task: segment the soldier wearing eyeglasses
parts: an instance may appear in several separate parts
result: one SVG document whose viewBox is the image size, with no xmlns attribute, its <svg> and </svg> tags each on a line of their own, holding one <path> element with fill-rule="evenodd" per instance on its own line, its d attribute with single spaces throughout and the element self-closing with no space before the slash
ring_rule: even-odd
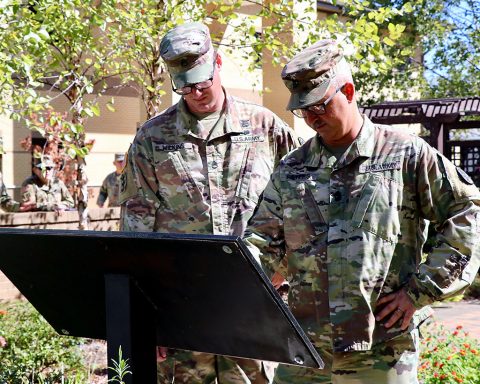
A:
<svg viewBox="0 0 480 384">
<path fill-rule="evenodd" d="M 72 196 L 63 182 L 55 176 L 55 164 L 50 155 L 45 155 L 35 159 L 35 163 L 32 169 L 32 175 L 25 180 L 22 184 L 21 194 L 22 198 L 22 206 L 29 207 L 23 210 L 42 211 L 62 211 L 74 208 L 74 201 Z"/>
<path fill-rule="evenodd" d="M 290 283 L 288 303 L 294 315 L 325 361 L 327 368 L 320 370 L 280 365 L 274 377 L 275 384 L 308 383 L 418 383 L 419 325 L 432 314 L 429 304 L 461 293 L 472 282 L 480 264 L 480 193 L 468 176 L 420 138 L 389 127 L 372 123 L 357 107 L 355 86 L 349 66 L 335 41 L 324 40 L 302 51 L 283 68 L 282 77 L 291 94 L 287 108 L 303 119 L 317 133 L 314 137 L 286 156 L 275 170 L 246 232 L 246 239 L 252 252 L 260 259 L 267 274 L 282 274 Z M 422 252 L 428 221 L 436 230 L 436 245 L 424 259 Z"/>
<path fill-rule="evenodd" d="M 213 48 L 207 26 L 199 23 L 188 23 L 172 29 L 162 39 L 160 53 L 169 70 L 173 90 L 182 96 L 179 102 L 144 124 L 138 132 L 129 150 L 121 184 L 122 230 L 229 235 L 241 236 L 274 167 L 284 155 L 296 146 L 297 140 L 285 123 L 269 110 L 253 103 L 233 97 L 222 86 L 220 75 L 223 59 Z M 188 383 L 268 383 L 267 365 L 257 361 L 225 358 L 206 354 L 168 351 L 167 360 L 159 365 L 165 382 Z M 164 356 L 164 350 L 160 348 L 160 361 Z"/>
</svg>

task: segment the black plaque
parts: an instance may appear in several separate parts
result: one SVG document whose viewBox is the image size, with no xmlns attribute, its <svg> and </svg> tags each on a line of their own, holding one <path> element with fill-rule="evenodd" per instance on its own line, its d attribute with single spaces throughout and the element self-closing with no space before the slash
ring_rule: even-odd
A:
<svg viewBox="0 0 480 384">
<path fill-rule="evenodd" d="M 251 254 L 239 238 L 228 236 L 166 234 L 153 233 L 35 230 L 8 229 L 0 229 L 0 269 L 58 332 L 67 335 L 109 340 L 109 359 L 115 356 L 119 344 L 134 366 L 141 361 L 147 360 L 154 364 L 154 344 L 174 348 L 320 368 L 324 365 L 318 354 Z M 143 383 L 154 381 L 152 373 Z"/>
</svg>

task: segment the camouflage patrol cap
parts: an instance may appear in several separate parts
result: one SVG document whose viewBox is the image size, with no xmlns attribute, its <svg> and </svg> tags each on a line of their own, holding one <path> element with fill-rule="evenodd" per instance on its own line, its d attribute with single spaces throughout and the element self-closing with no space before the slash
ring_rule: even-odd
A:
<svg viewBox="0 0 480 384">
<path fill-rule="evenodd" d="M 332 40 L 322 40 L 303 50 L 287 63 L 283 69 L 281 76 L 285 84 L 291 93 L 288 105 L 286 110 L 293 110 L 299 108 L 304 108 L 315 104 L 323 98 L 329 88 L 331 82 L 339 72 L 341 61 L 346 65 L 341 51 L 336 42 Z"/>
<path fill-rule="evenodd" d="M 125 154 L 123 153 L 115 153 L 114 157 L 114 161 L 116 162 L 120 162 L 125 160 Z"/>
<path fill-rule="evenodd" d="M 188 23 L 176 27 L 169 31 L 163 38 L 160 44 L 160 54 L 167 66 L 174 84 L 176 88 L 180 88 L 186 85 L 201 82 L 209 79 L 213 76 L 215 52 L 212 45 L 208 27 L 198 22 Z"/>
</svg>

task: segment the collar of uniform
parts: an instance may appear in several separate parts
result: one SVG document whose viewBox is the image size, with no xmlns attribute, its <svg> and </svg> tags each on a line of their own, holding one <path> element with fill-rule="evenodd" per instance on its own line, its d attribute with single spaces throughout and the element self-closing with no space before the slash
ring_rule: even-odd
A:
<svg viewBox="0 0 480 384">
<path fill-rule="evenodd" d="M 237 110 L 236 104 L 233 97 L 229 95 L 227 91 L 223 88 L 225 96 L 225 111 L 224 109 L 225 125 L 224 130 L 222 133 L 210 136 L 209 140 L 222 136 L 229 133 L 243 133 L 244 130 L 241 125 L 239 119 L 239 113 Z M 184 100 L 181 98 L 177 105 L 177 129 L 179 135 L 191 135 L 196 136 L 199 131 L 199 123 L 195 116 L 190 113 Z"/>
<path fill-rule="evenodd" d="M 369 120 L 367 116 L 363 115 L 363 124 L 360 132 L 357 137 L 353 142 L 347 149 L 335 166 L 336 169 L 344 167 L 353 162 L 356 158 L 361 157 L 371 157 L 373 151 L 374 143 L 373 137 L 374 131 L 374 127 L 373 123 Z"/>
<path fill-rule="evenodd" d="M 176 125 L 179 138 L 181 136 L 192 135 L 196 137 L 200 129 L 198 121 L 195 116 L 190 113 L 184 100 L 181 98 L 177 104 Z"/>
<path fill-rule="evenodd" d="M 344 155 L 338 161 L 326 148 L 323 144 L 319 135 L 315 135 L 310 142 L 307 157 L 305 163 L 306 166 L 317 167 L 333 167 L 334 163 L 336 168 L 339 168 L 348 164 L 358 157 L 371 157 L 374 147 L 374 140 L 372 139 L 374 131 L 374 125 L 365 114 L 363 116 L 363 124 L 360 132 L 358 136 L 354 141 L 347 149 Z"/>
<path fill-rule="evenodd" d="M 317 168 L 319 167 L 323 168 L 328 167 L 332 167 L 336 160 L 335 156 L 331 153 L 326 148 L 323 144 L 321 138 L 317 133 L 310 141 L 308 145 L 307 156 L 304 163 L 306 167 L 313 167 Z"/>
<path fill-rule="evenodd" d="M 371 157 L 374 149 L 374 139 L 373 139 L 375 127 L 371 120 L 365 115 L 362 115 L 364 123 L 360 132 L 357 138 L 354 142 L 358 155 L 364 157 Z"/>
<path fill-rule="evenodd" d="M 235 103 L 234 99 L 224 88 L 225 98 L 225 133 L 242 133 L 245 131 L 240 122 L 240 114 L 237 108 L 237 103 Z"/>
</svg>

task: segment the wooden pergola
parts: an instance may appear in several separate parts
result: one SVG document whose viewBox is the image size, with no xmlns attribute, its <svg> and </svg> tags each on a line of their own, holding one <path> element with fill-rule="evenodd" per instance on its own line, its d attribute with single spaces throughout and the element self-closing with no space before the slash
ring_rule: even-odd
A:
<svg viewBox="0 0 480 384">
<path fill-rule="evenodd" d="M 383 124 L 422 124 L 429 132 L 429 136 L 425 138 L 428 142 L 456 164 L 461 167 L 468 173 L 473 176 L 480 171 L 480 140 L 468 140 L 462 141 L 450 139 L 450 130 L 480 128 L 480 117 L 477 121 L 471 116 L 480 115 L 480 97 L 466 97 L 464 98 L 456 98 L 434 99 L 407 101 L 387 102 L 367 107 L 360 107 L 361 111 L 369 117 L 373 122 Z"/>
</svg>

